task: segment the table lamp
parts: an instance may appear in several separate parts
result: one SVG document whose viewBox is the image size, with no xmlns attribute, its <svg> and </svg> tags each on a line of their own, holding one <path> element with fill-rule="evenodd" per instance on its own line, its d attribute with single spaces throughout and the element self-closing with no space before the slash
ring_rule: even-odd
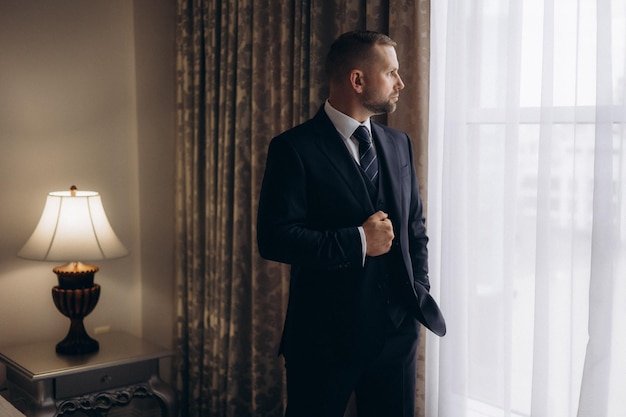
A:
<svg viewBox="0 0 626 417">
<path fill-rule="evenodd" d="M 52 288 L 52 297 L 55 305 L 60 312 L 70 319 L 70 328 L 66 337 L 56 345 L 56 352 L 65 355 L 74 355 L 92 353 L 98 351 L 99 343 L 88 335 L 82 321 L 95 307 L 100 297 L 100 285 L 94 283 L 94 276 L 99 267 L 81 262 L 109 259 L 125 256 L 129 253 L 117 237 L 108 221 L 99 193 L 91 191 L 78 191 L 74 185 L 70 191 L 49 192 L 40 220 L 33 233 L 17 256 L 22 258 L 41 261 L 59 261 L 68 263 L 52 268 L 58 279 L 58 285 Z"/>
</svg>

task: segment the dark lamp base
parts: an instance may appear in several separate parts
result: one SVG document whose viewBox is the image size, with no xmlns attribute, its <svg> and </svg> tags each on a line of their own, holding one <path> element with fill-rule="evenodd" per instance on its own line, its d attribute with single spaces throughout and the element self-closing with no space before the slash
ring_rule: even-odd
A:
<svg viewBox="0 0 626 417">
<path fill-rule="evenodd" d="M 65 355 L 77 355 L 93 353 L 99 351 L 99 343 L 88 335 L 83 324 L 83 319 L 96 307 L 100 294 L 100 285 L 93 283 L 94 274 L 99 269 L 95 266 L 78 263 L 71 263 L 54 269 L 59 279 L 59 285 L 52 288 L 52 297 L 55 305 L 62 314 L 70 319 L 70 328 L 65 338 L 56 345 L 56 352 Z"/>
<path fill-rule="evenodd" d="M 56 345 L 56 352 L 65 355 L 77 355 L 93 353 L 99 351 L 99 343 L 88 335 L 85 330 L 82 319 L 71 321 L 70 329 L 66 337 Z"/>
</svg>

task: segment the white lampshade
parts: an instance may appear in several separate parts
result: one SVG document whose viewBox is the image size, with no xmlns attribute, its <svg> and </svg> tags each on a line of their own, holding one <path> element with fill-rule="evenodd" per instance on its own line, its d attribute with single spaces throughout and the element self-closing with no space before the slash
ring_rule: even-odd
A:
<svg viewBox="0 0 626 417">
<path fill-rule="evenodd" d="M 22 258 L 45 261 L 92 261 L 122 257 L 129 253 L 117 237 L 108 220 L 99 193 L 91 191 L 60 191 L 49 193 L 41 218 L 32 235 L 17 255 Z"/>
</svg>

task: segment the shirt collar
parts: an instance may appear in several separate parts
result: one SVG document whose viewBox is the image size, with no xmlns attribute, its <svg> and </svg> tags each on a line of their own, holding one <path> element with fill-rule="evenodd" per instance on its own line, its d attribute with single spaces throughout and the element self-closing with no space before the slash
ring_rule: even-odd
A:
<svg viewBox="0 0 626 417">
<path fill-rule="evenodd" d="M 361 125 L 366 126 L 371 135 L 371 123 L 370 118 L 366 119 L 363 123 L 361 123 L 336 109 L 326 100 L 324 107 L 326 113 L 337 130 L 345 139 L 350 138 L 357 128 Z"/>
</svg>

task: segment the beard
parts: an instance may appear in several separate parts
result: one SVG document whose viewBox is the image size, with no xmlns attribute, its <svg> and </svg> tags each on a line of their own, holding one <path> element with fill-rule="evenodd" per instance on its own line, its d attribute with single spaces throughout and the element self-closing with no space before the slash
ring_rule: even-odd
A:
<svg viewBox="0 0 626 417">
<path fill-rule="evenodd" d="M 366 92 L 363 97 L 362 105 L 368 110 L 375 115 L 393 113 L 396 109 L 396 103 L 391 101 L 391 99 L 382 100 L 374 98 L 372 94 Z"/>
</svg>

